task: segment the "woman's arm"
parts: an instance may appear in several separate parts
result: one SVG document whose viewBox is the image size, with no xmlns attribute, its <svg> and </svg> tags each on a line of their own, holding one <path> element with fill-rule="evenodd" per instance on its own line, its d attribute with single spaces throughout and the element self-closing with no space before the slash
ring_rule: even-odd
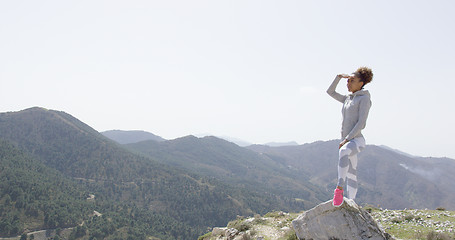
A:
<svg viewBox="0 0 455 240">
<path fill-rule="evenodd" d="M 334 79 L 332 83 L 327 90 L 327 93 L 332 97 L 338 101 L 342 103 L 344 103 L 346 96 L 343 95 L 336 92 L 336 88 L 342 77 L 343 79 L 344 75 L 340 74 L 338 75 L 337 75 L 335 79 Z"/>
</svg>

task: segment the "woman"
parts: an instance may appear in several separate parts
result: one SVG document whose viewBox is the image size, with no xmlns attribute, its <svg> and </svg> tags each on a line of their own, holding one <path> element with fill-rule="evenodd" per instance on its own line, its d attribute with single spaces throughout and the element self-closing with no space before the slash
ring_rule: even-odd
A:
<svg viewBox="0 0 455 240">
<path fill-rule="evenodd" d="M 373 76 L 372 69 L 365 67 L 359 67 L 357 71 L 350 75 L 344 74 L 338 74 L 330 86 L 327 91 L 329 95 L 343 104 L 342 111 L 342 128 L 341 130 L 342 140 L 339 146 L 338 179 L 337 187 L 334 191 L 333 205 L 337 207 L 343 204 L 343 186 L 347 185 L 347 198 L 354 199 L 357 192 L 357 175 L 356 171 L 357 165 L 357 154 L 365 148 L 365 139 L 360 131 L 366 127 L 366 122 L 371 104 L 370 95 L 367 90 L 363 90 L 364 86 L 372 81 Z M 352 93 L 348 95 L 343 95 L 336 92 L 336 88 L 339 82 L 342 78 L 347 78 L 347 85 L 348 91 Z"/>
</svg>

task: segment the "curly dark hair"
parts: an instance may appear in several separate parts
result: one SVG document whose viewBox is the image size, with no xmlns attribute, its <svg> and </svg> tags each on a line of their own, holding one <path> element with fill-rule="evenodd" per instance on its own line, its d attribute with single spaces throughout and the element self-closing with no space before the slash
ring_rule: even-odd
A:
<svg viewBox="0 0 455 240">
<path fill-rule="evenodd" d="M 364 86 L 372 81 L 373 75 L 373 73 L 371 69 L 367 67 L 361 67 L 357 69 L 356 72 L 360 78 L 360 82 L 361 80 L 364 84 L 362 85 Z"/>
</svg>

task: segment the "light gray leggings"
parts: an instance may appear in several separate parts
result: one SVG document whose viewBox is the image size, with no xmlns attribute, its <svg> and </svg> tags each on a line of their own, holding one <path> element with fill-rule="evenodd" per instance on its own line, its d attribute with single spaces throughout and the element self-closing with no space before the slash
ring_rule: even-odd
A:
<svg viewBox="0 0 455 240">
<path fill-rule="evenodd" d="M 346 191 L 348 199 L 355 199 L 356 194 L 358 185 L 357 182 L 357 163 L 358 161 L 357 154 L 365 148 L 365 140 L 362 136 L 351 140 L 339 149 L 338 175 L 338 186 L 344 187 L 345 183 L 347 183 Z"/>
</svg>

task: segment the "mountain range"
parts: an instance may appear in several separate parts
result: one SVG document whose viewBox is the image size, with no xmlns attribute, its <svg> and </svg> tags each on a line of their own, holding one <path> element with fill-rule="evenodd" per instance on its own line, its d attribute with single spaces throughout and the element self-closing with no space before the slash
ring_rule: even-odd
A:
<svg viewBox="0 0 455 240">
<path fill-rule="evenodd" d="M 0 212 L 0 236 L 10 236 L 23 233 L 26 229 L 63 228 L 74 226 L 73 239 L 81 239 L 91 237 L 110 239 L 145 239 L 151 237 L 162 239 L 194 239 L 206 231 L 208 227 L 223 226 L 238 215 L 262 214 L 274 210 L 293 211 L 297 212 L 309 208 L 329 199 L 335 186 L 337 157 L 337 141 L 322 141 L 300 145 L 280 146 L 253 145 L 242 147 L 220 138 L 208 136 L 200 138 L 189 136 L 168 140 L 143 131 L 111 131 L 100 133 L 71 115 L 64 112 L 35 107 L 17 112 L 0 113 L 0 178 L 2 182 L 0 193 L 0 208 L 9 210 Z M 407 156 L 379 146 L 369 145 L 360 155 L 358 170 L 360 183 L 357 203 L 379 205 L 388 208 L 430 208 L 443 207 L 455 210 L 454 176 L 455 160 L 446 158 L 422 158 Z M 105 217 L 93 218 L 92 211 L 100 212 Z"/>
<path fill-rule="evenodd" d="M 331 196 L 326 192 L 308 181 L 307 174 L 292 168 L 267 156 L 216 137 L 207 137 L 199 138 L 192 136 L 188 136 L 163 142 L 158 142 L 151 140 L 125 145 L 131 150 L 141 153 L 165 164 L 205 176 L 216 178 L 231 185 L 245 187 L 251 191 L 256 190 L 260 190 L 264 192 L 270 192 L 282 197 L 283 200 L 297 206 L 295 210 L 312 207 L 319 202 Z"/>
<path fill-rule="evenodd" d="M 264 183 L 269 190 L 282 190 L 297 199 L 309 192 L 318 199 L 327 198 L 336 185 L 338 145 L 338 140 L 322 141 L 300 145 L 277 146 L 261 145 L 253 145 L 241 147 L 215 137 L 208 137 L 198 138 L 190 136 L 183 138 L 161 142 L 150 140 L 125 145 L 131 149 L 157 159 L 162 163 L 192 171 L 208 176 L 216 177 L 230 183 L 251 183 L 257 187 Z M 384 146 L 368 145 L 366 149 L 359 154 L 358 176 L 360 184 L 357 201 L 362 204 L 378 205 L 391 209 L 416 208 L 428 208 L 433 209 L 440 207 L 455 209 L 455 204 L 452 200 L 455 196 L 455 178 L 452 173 L 455 169 L 455 160 L 448 158 L 428 158 L 418 157 Z M 236 175 L 234 168 L 239 169 L 238 163 L 242 163 L 244 169 L 255 169 L 257 173 L 251 172 L 244 174 Z M 276 178 L 282 178 L 284 185 L 270 183 Z M 219 156 L 215 159 L 223 160 L 219 162 L 210 161 L 210 154 Z M 238 159 L 249 154 L 247 158 L 236 163 L 228 158 Z M 261 154 L 252 156 L 246 149 Z M 265 181 L 259 176 L 268 176 Z M 240 150 L 244 153 L 236 155 Z M 231 167 L 226 166 L 227 161 Z M 295 186 L 298 182 L 299 188 Z"/>
</svg>

